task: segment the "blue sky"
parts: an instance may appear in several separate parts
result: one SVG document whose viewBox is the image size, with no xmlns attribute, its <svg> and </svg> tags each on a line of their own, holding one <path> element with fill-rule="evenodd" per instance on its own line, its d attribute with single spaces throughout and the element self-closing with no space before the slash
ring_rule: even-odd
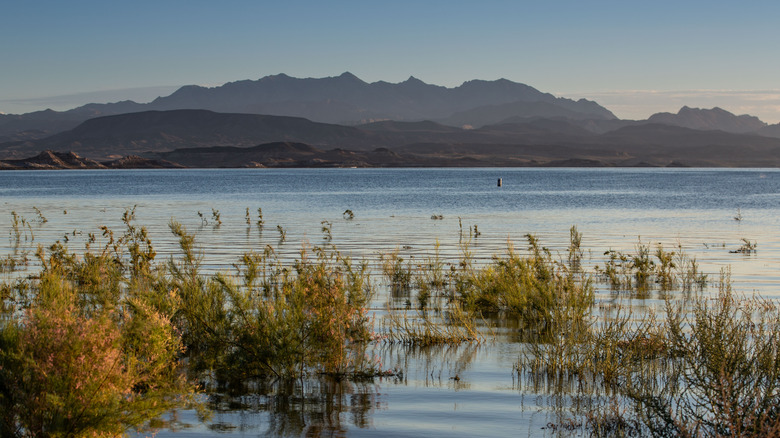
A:
<svg viewBox="0 0 780 438">
<path fill-rule="evenodd" d="M 681 105 L 704 107 L 719 106 L 738 114 L 751 113 L 770 123 L 780 123 L 780 1 L 689 1 L 467 1 L 258 1 L 228 0 L 220 2 L 191 0 L 123 1 L 6 1 L 0 15 L 0 112 L 17 113 L 47 108 L 66 109 L 91 101 L 148 100 L 187 84 L 215 86 L 230 81 L 258 78 L 282 72 L 297 77 L 325 77 L 349 71 L 366 81 L 400 82 L 412 75 L 426 82 L 453 87 L 471 79 L 508 78 L 563 97 L 595 99 L 623 118 L 644 118 L 657 111 L 677 111 Z"/>
</svg>

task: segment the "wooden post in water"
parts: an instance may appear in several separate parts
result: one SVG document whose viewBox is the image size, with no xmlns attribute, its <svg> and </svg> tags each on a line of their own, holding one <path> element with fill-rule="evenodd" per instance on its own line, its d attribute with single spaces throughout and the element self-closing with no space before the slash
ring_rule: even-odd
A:
<svg viewBox="0 0 780 438">
<path fill-rule="evenodd" d="M 502 178 L 498 178 L 497 185 L 498 187 L 502 187 Z"/>
</svg>

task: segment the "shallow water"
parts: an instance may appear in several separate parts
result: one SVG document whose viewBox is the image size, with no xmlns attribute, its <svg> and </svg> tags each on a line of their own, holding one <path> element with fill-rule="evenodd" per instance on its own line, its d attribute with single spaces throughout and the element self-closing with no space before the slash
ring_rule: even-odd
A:
<svg viewBox="0 0 780 438">
<path fill-rule="evenodd" d="M 240 254 L 270 245 L 287 259 L 298 257 L 302 247 L 324 244 L 321 220 L 332 222 L 333 245 L 343 252 L 375 262 L 380 253 L 396 250 L 418 262 L 432 256 L 438 241 L 442 258 L 455 263 L 465 241 L 481 261 L 505 251 L 509 241 L 519 250 L 526 249 L 525 234 L 532 233 L 555 252 L 564 253 L 569 241 L 569 228 L 575 224 L 582 233 L 588 267 L 604 263 L 606 250 L 633 252 L 638 242 L 671 250 L 680 245 L 714 281 L 721 268 L 731 267 L 735 290 L 776 298 L 780 297 L 780 172 L 772 169 L 354 169 L 232 170 L 26 171 L 0 172 L 0 233 L 0 257 L 17 250 L 33 253 L 36 246 L 67 239 L 70 249 L 78 250 L 102 224 L 120 232 L 123 211 L 136 205 L 136 222 L 148 228 L 160 261 L 177 252 L 176 242 L 166 226 L 172 219 L 184 224 L 207 254 L 204 267 L 212 272 L 229 270 Z M 307 382 L 291 394 L 282 388 L 246 398 L 240 405 L 224 405 L 208 423 L 202 425 L 191 411 L 176 413 L 187 426 L 163 430 L 158 436 L 227 434 L 233 436 L 324 434 L 359 436 L 444 436 L 539 435 L 554 416 L 556 400 L 542 389 L 527 388 L 512 372 L 523 347 L 507 328 L 497 341 L 474 346 L 416 351 L 379 345 L 374 353 L 381 358 L 384 367 L 403 369 L 403 378 L 378 379 L 366 384 Z M 380 314 L 391 299 L 378 274 L 373 279 L 381 286 L 372 306 Z M 16 241 L 11 224 L 11 210 L 31 222 Z M 757 253 L 749 255 L 730 253 L 742 244 L 742 237 L 757 242 Z M 601 303 L 610 303 L 615 296 L 602 286 L 596 299 Z M 659 301 L 653 293 L 650 298 L 633 302 L 636 307 L 654 307 Z M 261 206 L 266 224 L 261 232 L 254 224 L 257 208 Z M 215 226 L 211 209 L 218 210 L 223 225 Z M 286 230 L 286 241 L 280 244 L 278 224 Z M 48 221 L 40 224 L 33 206 L 39 209 Z M 353 220 L 343 219 L 347 208 L 356 214 Z M 252 225 L 244 222 L 249 207 Z M 476 224 L 480 237 L 470 237 Z"/>
</svg>

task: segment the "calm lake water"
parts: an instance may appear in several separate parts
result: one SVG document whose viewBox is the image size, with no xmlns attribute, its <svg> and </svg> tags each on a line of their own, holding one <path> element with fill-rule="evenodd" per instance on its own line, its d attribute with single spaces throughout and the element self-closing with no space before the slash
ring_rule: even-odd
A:
<svg viewBox="0 0 780 438">
<path fill-rule="evenodd" d="M 464 238 L 477 226 L 481 234 L 468 243 L 480 261 L 504 252 L 511 241 L 518 250 L 526 249 L 525 234 L 535 234 L 549 249 L 565 253 L 572 224 L 581 232 L 588 266 L 602 264 L 609 249 L 633 252 L 638 242 L 670 250 L 680 245 L 714 281 L 722 268 L 730 267 L 736 290 L 780 299 L 780 172 L 772 169 L 298 169 L 223 170 L 0 171 L 0 229 L 8 238 L 0 239 L 0 257 L 13 252 L 12 210 L 32 222 L 18 250 L 34 251 L 35 246 L 65 239 L 72 250 L 83 248 L 89 232 L 98 234 L 102 224 L 121 231 L 121 215 L 135 205 L 137 223 L 148 227 L 160 261 L 177 252 L 176 242 L 166 226 L 172 219 L 184 224 L 207 255 L 204 266 L 211 272 L 228 271 L 241 253 L 271 245 L 287 259 L 297 257 L 302 247 L 323 244 L 322 221 L 330 221 L 334 244 L 342 252 L 375 261 L 380 254 L 398 249 L 402 256 L 422 260 L 432 255 L 437 242 L 446 261 L 457 261 Z M 546 391 L 519 383 L 512 370 L 524 346 L 506 337 L 477 346 L 416 351 L 378 345 L 376 351 L 386 368 L 403 368 L 403 379 L 377 379 L 369 384 L 306 382 L 302 392 L 272 387 L 241 399 L 215 403 L 216 415 L 206 424 L 199 423 L 193 411 L 176 413 L 182 425 L 162 431 L 158 436 L 228 435 L 233 436 L 295 436 L 303 434 L 402 436 L 476 436 L 539 435 L 554 413 L 554 402 Z M 391 298 L 378 273 L 374 278 L 379 290 L 372 307 L 380 315 Z M 743 243 L 742 238 L 758 243 L 756 254 L 731 254 Z M 260 206 L 266 226 L 262 231 L 244 221 L 247 207 L 254 224 Z M 596 300 L 606 303 L 615 299 L 606 287 L 600 287 Z M 654 307 L 660 300 L 652 295 L 634 306 Z M 281 243 L 277 225 L 286 231 L 286 241 Z M 355 213 L 352 221 L 342 217 L 346 209 Z M 40 225 L 35 207 L 48 221 Z M 222 224 L 215 224 L 214 211 L 218 211 Z"/>
</svg>

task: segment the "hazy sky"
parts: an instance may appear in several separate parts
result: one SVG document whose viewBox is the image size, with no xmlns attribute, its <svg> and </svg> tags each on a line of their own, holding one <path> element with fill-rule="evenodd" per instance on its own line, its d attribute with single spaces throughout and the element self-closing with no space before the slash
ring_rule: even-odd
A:
<svg viewBox="0 0 780 438">
<path fill-rule="evenodd" d="M 552 0 L 520 1 L 396 0 L 387 2 L 359 1 L 200 1 L 196 0 L 68 1 L 7 0 L 0 11 L 0 112 L 19 113 L 47 108 L 68 109 L 88 102 L 113 101 L 128 98 L 143 102 L 187 84 L 215 86 L 230 81 L 258 78 L 282 72 L 295 77 L 326 77 L 349 71 L 366 81 L 400 82 L 412 75 L 428 83 L 454 87 L 467 80 L 507 78 L 559 96 L 594 99 L 623 118 L 644 118 L 657 111 L 676 111 L 683 105 L 709 108 L 717 105 L 736 114 L 751 113 L 770 123 L 780 123 L 780 5 L 779 1 L 612 1 Z"/>
</svg>

